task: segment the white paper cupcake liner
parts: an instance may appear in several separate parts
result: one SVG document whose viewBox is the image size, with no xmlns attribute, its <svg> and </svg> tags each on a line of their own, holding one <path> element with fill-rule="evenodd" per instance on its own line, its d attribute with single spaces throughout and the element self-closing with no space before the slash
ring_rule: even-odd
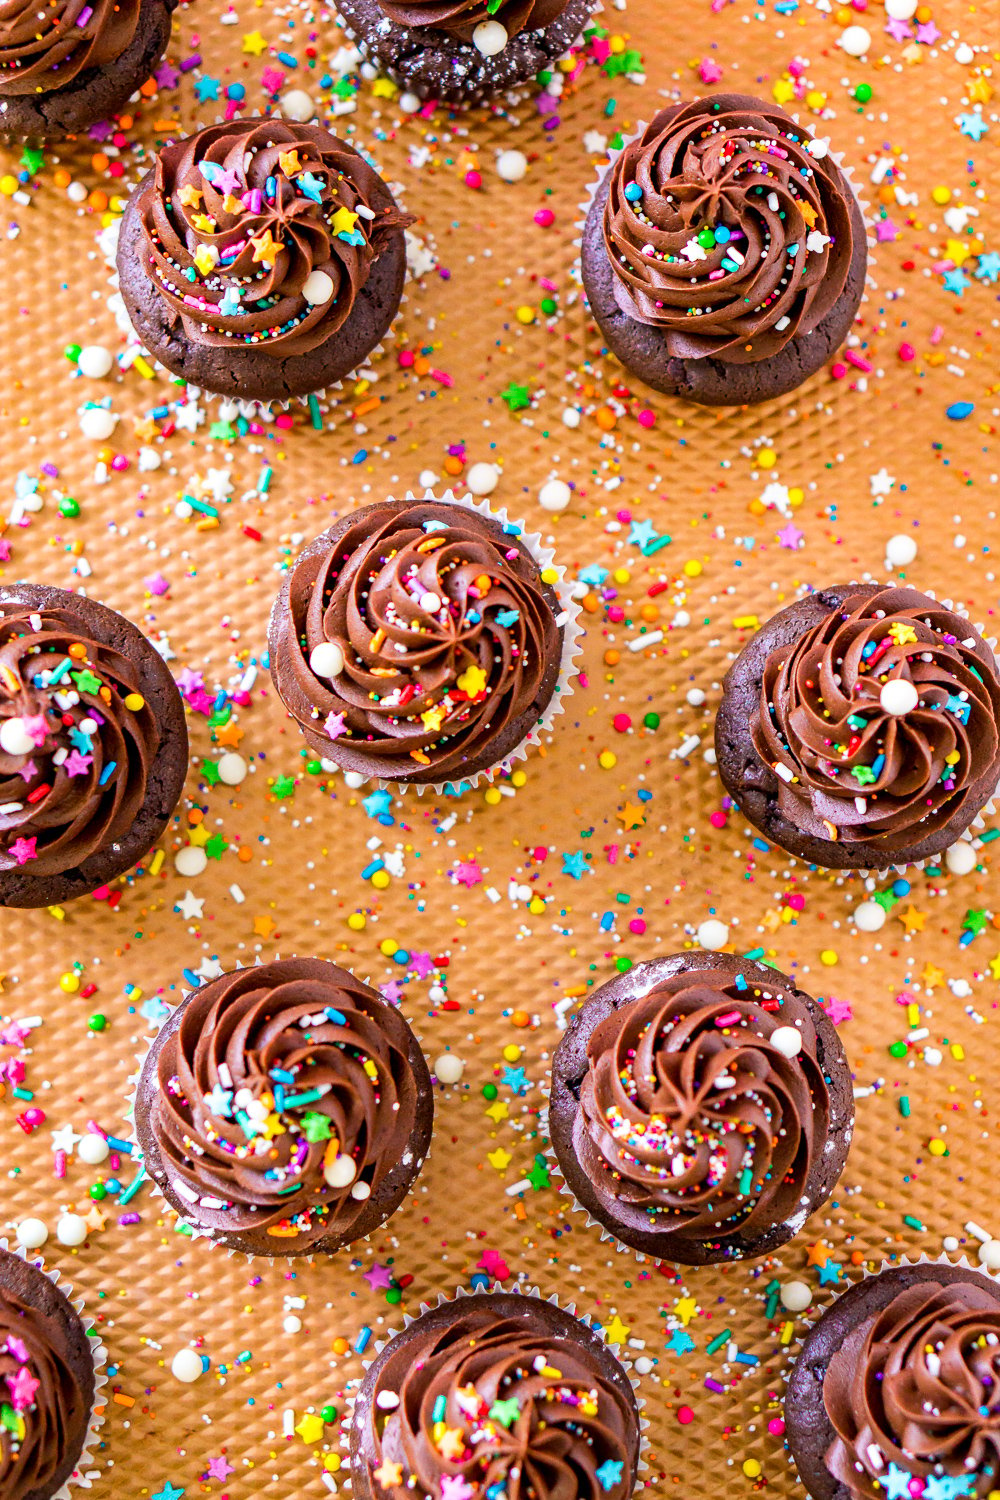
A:
<svg viewBox="0 0 1000 1500">
<path fill-rule="evenodd" d="M 517 746 L 495 765 L 470 776 L 433 783 L 416 783 L 343 770 L 334 760 L 324 756 L 322 763 L 325 770 L 344 774 L 353 790 L 368 786 L 400 793 L 412 791 L 419 795 L 461 794 L 493 781 L 516 762 L 525 760 L 530 752 L 551 729 L 556 718 L 564 712 L 565 701 L 574 694 L 573 682 L 578 670 L 576 659 L 582 649 L 583 628 L 580 622 L 580 605 L 572 596 L 564 565 L 556 562 L 554 550 L 544 544 L 540 533 L 527 531 L 519 520 L 510 521 L 506 507 L 492 509 L 488 500 L 468 495 L 457 495 L 450 489 L 439 494 L 427 488 L 421 495 L 408 490 L 402 498 L 415 503 L 451 504 L 473 510 L 503 527 L 513 525 L 519 528 L 517 538 L 532 556 L 541 571 L 553 569 L 558 575 L 553 587 L 561 609 L 556 621 L 562 632 L 562 648 L 559 673 L 551 698 L 542 716 Z M 279 605 L 277 599 L 271 613 L 272 626 Z M 384 503 L 395 503 L 395 496 L 384 496 Z"/>
<path fill-rule="evenodd" d="M 431 1155 L 433 1136 L 417 1167 L 411 1186 L 395 1210 L 372 1231 L 330 1251 L 309 1251 L 293 1255 L 264 1255 L 237 1249 L 226 1243 L 223 1232 L 206 1228 L 186 1216 L 169 1200 L 157 1181 L 146 1169 L 135 1123 L 135 1110 L 138 1088 L 144 1064 L 168 1015 L 154 1035 L 144 1037 L 145 1049 L 136 1055 L 136 1069 L 128 1080 L 124 1117 L 129 1130 L 127 1138 L 134 1150 L 129 1160 L 145 1172 L 144 1186 L 148 1188 L 149 1197 L 161 1200 L 167 1211 L 173 1213 L 189 1232 L 185 1237 L 195 1241 L 204 1241 L 213 1249 L 247 1262 L 271 1266 L 327 1259 L 369 1243 L 374 1235 L 380 1234 L 415 1192 L 420 1175 L 424 1172 Z M 265 960 L 258 956 L 252 966 L 237 962 L 226 974 L 238 972 L 249 967 L 263 967 Z M 182 988 L 180 1001 L 170 1011 L 171 1016 L 181 1004 L 199 991 Z M 378 992 L 378 987 L 370 979 L 355 975 L 361 982 Z M 270 963 L 281 961 L 282 955 L 276 954 L 265 962 Z"/>
<path fill-rule="evenodd" d="M 518 1296 L 547 1302 L 572 1316 L 585 1327 L 596 1333 L 590 1314 L 577 1315 L 575 1302 L 563 1303 L 556 1292 L 543 1296 L 539 1287 L 516 1284 L 506 1288 L 500 1281 L 481 1288 L 456 1287 L 453 1293 L 439 1292 L 433 1301 L 421 1301 L 417 1314 L 404 1313 L 401 1327 L 389 1329 L 373 1342 L 372 1353 L 362 1361 L 365 1372 L 392 1339 L 418 1321 L 421 1316 L 445 1304 L 457 1304 L 465 1299 L 497 1295 Z M 636 1473 L 640 1475 L 649 1468 L 645 1456 L 649 1423 L 643 1414 L 646 1403 L 645 1398 L 639 1395 L 639 1380 L 632 1372 L 634 1363 L 620 1345 L 605 1342 L 605 1346 L 622 1367 L 634 1391 L 639 1420 L 639 1452 Z M 355 1405 L 362 1380 L 356 1379 L 349 1384 L 346 1394 L 347 1411 L 341 1426 L 341 1445 L 344 1452 L 341 1469 L 350 1474 L 350 1456 L 349 1437 L 354 1421 Z"/>
<path fill-rule="evenodd" d="M 11 1245 L 5 1236 L 0 1241 L 0 1248 L 16 1256 L 45 1276 L 64 1296 L 80 1318 L 84 1328 L 94 1368 L 94 1398 L 82 1449 L 73 1472 L 60 1488 L 52 1494 L 51 1500 L 69 1500 L 73 1489 L 90 1489 L 99 1475 L 85 1472 L 93 1460 L 92 1448 L 105 1421 L 101 1393 L 108 1379 L 104 1369 L 107 1358 L 107 1351 L 100 1337 L 95 1339 L 90 1336 L 95 1320 L 86 1313 L 84 1296 L 74 1297 L 72 1285 L 65 1280 L 59 1270 L 46 1268 L 40 1256 L 17 1244 Z"/>
</svg>

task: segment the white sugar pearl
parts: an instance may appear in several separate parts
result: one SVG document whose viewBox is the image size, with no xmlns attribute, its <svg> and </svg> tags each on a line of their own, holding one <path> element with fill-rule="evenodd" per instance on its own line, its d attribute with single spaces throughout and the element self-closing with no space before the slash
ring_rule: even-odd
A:
<svg viewBox="0 0 1000 1500">
<path fill-rule="evenodd" d="M 316 645 L 311 651 L 309 660 L 310 668 L 316 676 L 327 679 L 332 679 L 343 673 L 345 662 L 343 650 L 336 642 L 324 641 Z"/>
<path fill-rule="evenodd" d="M 243 756 L 236 752 L 230 751 L 221 757 L 217 767 L 220 780 L 226 785 L 235 786 L 241 784 L 248 772 L 247 763 Z"/>
<path fill-rule="evenodd" d="M 697 929 L 696 937 L 700 946 L 707 951 L 720 951 L 729 940 L 729 930 L 727 925 L 720 920 L 712 918 L 702 922 Z"/>
<path fill-rule="evenodd" d="M 525 154 L 516 149 L 509 149 L 500 153 L 496 162 L 496 170 L 501 179 L 509 183 L 516 183 L 524 178 L 528 169 L 528 162 Z"/>
<path fill-rule="evenodd" d="M 991 1239 L 987 1241 L 980 1247 L 979 1254 L 980 1264 L 989 1271 L 1000 1271 L 1000 1240 Z"/>
<path fill-rule="evenodd" d="M 495 490 L 499 479 L 499 471 L 493 464 L 486 462 L 480 462 L 475 464 L 470 468 L 466 477 L 466 484 L 471 493 L 478 496 L 487 496 Z"/>
<path fill-rule="evenodd" d="M 880 694 L 880 704 L 885 712 L 894 716 L 902 716 L 912 711 L 918 705 L 919 695 L 914 684 L 904 679 L 892 679 L 884 685 Z"/>
<path fill-rule="evenodd" d="M 942 1242 L 942 1246 L 946 1253 L 952 1254 L 959 1249 L 960 1242 L 956 1236 L 945 1236 Z"/>
<path fill-rule="evenodd" d="M 425 469 L 419 474 L 418 482 L 421 488 L 433 490 L 438 483 L 439 477 L 435 471 L 429 469 Z"/>
<path fill-rule="evenodd" d="M 442 601 L 439 596 L 435 593 L 428 591 L 421 595 L 419 602 L 420 609 L 429 614 L 435 614 L 440 610 Z"/>
<path fill-rule="evenodd" d="M 113 434 L 118 421 L 117 415 L 111 411 L 101 407 L 91 407 L 84 410 L 80 415 L 80 427 L 84 436 L 90 439 L 99 440 L 107 439 Z"/>
<path fill-rule="evenodd" d="M 202 847 L 195 845 L 189 845 L 178 851 L 174 861 L 176 872 L 186 877 L 192 877 L 201 874 L 207 866 L 207 855 Z"/>
<path fill-rule="evenodd" d="M 474 30 L 472 39 L 475 46 L 482 55 L 488 57 L 496 56 L 506 47 L 508 40 L 508 34 L 506 28 L 500 23 L 491 19 L 478 24 Z"/>
<path fill-rule="evenodd" d="M 789 1059 L 795 1057 L 802 1049 L 802 1036 L 795 1026 L 782 1026 L 775 1029 L 770 1038 L 770 1042 L 780 1052 Z"/>
<path fill-rule="evenodd" d="M 85 1219 L 79 1215 L 72 1213 L 66 1213 L 59 1220 L 56 1227 L 56 1234 L 60 1243 L 69 1247 L 74 1247 L 83 1244 L 87 1237 L 88 1227 Z"/>
<path fill-rule="evenodd" d="M 100 727 L 96 720 L 89 715 L 80 722 L 79 727 L 83 734 L 90 736 L 96 734 Z"/>
<path fill-rule="evenodd" d="M 28 1217 L 19 1223 L 16 1230 L 17 1243 L 24 1248 L 30 1250 L 37 1249 L 44 1245 L 48 1238 L 48 1228 L 41 1219 Z"/>
<path fill-rule="evenodd" d="M 463 1075 L 465 1065 L 462 1059 L 452 1053 L 445 1053 L 438 1057 L 433 1066 L 433 1071 L 439 1082 L 446 1084 L 452 1084 L 458 1082 Z"/>
<path fill-rule="evenodd" d="M 311 272 L 302 287 L 302 294 L 306 302 L 312 305 L 324 304 L 330 301 L 334 291 L 334 281 L 325 271 L 317 269 Z"/>
<path fill-rule="evenodd" d="M 351 1187 L 351 1197 L 357 1201 L 365 1201 L 371 1196 L 371 1188 L 369 1184 L 363 1181 L 358 1181 Z"/>
<path fill-rule="evenodd" d="M 978 862 L 977 852 L 969 841 L 961 840 L 948 849 L 945 856 L 946 867 L 950 873 L 957 875 L 967 875 L 975 869 Z"/>
<path fill-rule="evenodd" d="M 790 1312 L 801 1312 L 810 1306 L 812 1301 L 812 1290 L 804 1281 L 794 1280 L 782 1285 L 779 1292 L 779 1299 L 783 1307 Z"/>
<path fill-rule="evenodd" d="M 68 186 L 66 190 L 67 196 L 72 202 L 81 203 L 85 201 L 89 194 L 87 186 L 83 183 L 78 181 L 73 181 Z"/>
<path fill-rule="evenodd" d="M 324 1176 L 327 1183 L 333 1187 L 345 1187 L 354 1181 L 356 1174 L 356 1167 L 352 1158 L 347 1155 L 339 1155 L 324 1168 Z"/>
<path fill-rule="evenodd" d="M 973 48 L 966 43 L 962 42 L 956 48 L 953 55 L 956 62 L 965 67 L 972 62 L 975 56 Z"/>
<path fill-rule="evenodd" d="M 572 493 L 569 486 L 565 481 L 558 479 L 551 479 L 541 487 L 538 497 L 539 503 L 544 510 L 553 513 L 561 512 L 568 506 Z"/>
<path fill-rule="evenodd" d="M 887 564 L 891 567 L 902 567 L 912 563 L 917 555 L 917 544 L 913 537 L 904 533 L 894 535 L 887 541 L 885 554 Z"/>
<path fill-rule="evenodd" d="M 195 1350 L 188 1348 L 182 1348 L 175 1354 L 171 1363 L 171 1372 L 178 1381 L 187 1384 L 192 1383 L 199 1379 L 204 1372 L 202 1360 Z"/>
<path fill-rule="evenodd" d="M 882 905 L 872 900 L 866 900 L 858 905 L 853 914 L 854 921 L 859 930 L 868 933 L 878 932 L 884 925 L 887 919 L 887 914 Z"/>
<path fill-rule="evenodd" d="M 97 1166 L 106 1161 L 110 1153 L 110 1148 L 105 1138 L 95 1133 L 88 1133 L 77 1143 L 77 1155 L 80 1161 L 91 1166 Z"/>
<path fill-rule="evenodd" d="M 77 360 L 77 367 L 81 374 L 92 379 L 102 379 L 110 373 L 113 365 L 113 358 L 111 352 L 105 347 L 98 345 L 82 347 Z"/>
<path fill-rule="evenodd" d="M 871 36 L 867 29 L 859 25 L 853 25 L 847 27 L 840 36 L 839 43 L 842 49 L 850 56 L 859 58 L 867 53 L 871 44 Z"/>
<path fill-rule="evenodd" d="M 394 1410 L 400 1405 L 399 1396 L 394 1392 L 387 1390 L 380 1390 L 376 1396 L 376 1405 L 381 1410 Z"/>
<path fill-rule="evenodd" d="M 300 123 L 306 123 L 312 120 L 315 114 L 315 105 L 311 96 L 303 90 L 293 89 L 281 98 L 281 112 L 284 118 Z"/>
<path fill-rule="evenodd" d="M 352 771 L 344 772 L 344 779 L 347 786 L 353 790 L 358 790 L 366 784 L 367 778 L 361 773 Z"/>
<path fill-rule="evenodd" d="M 422 108 L 423 102 L 417 94 L 408 91 L 400 95 L 398 102 L 400 110 L 405 114 L 415 114 Z"/>
<path fill-rule="evenodd" d="M 688 704 L 694 707 L 698 707 L 704 704 L 706 697 L 704 690 L 697 688 L 690 688 L 686 694 L 686 700 Z"/>
<path fill-rule="evenodd" d="M 568 407 L 563 410 L 562 417 L 563 424 L 568 428 L 574 430 L 580 427 L 582 419 L 581 413 L 575 407 Z"/>
<path fill-rule="evenodd" d="M 910 19 L 915 13 L 918 6 L 918 0 L 885 0 L 885 8 L 887 16 L 893 20 L 905 21 Z"/>
<path fill-rule="evenodd" d="M 301 1331 L 302 1327 L 302 1320 L 296 1315 L 290 1314 L 284 1318 L 282 1326 L 285 1333 L 290 1334 L 295 1334 Z"/>
<path fill-rule="evenodd" d="M 648 1374 L 653 1368 L 653 1361 L 647 1356 L 643 1356 L 638 1357 L 633 1363 L 633 1367 L 636 1373 L 641 1376 Z"/>
<path fill-rule="evenodd" d="M 34 741 L 25 729 L 22 719 L 17 716 L 3 721 L 0 725 L 0 747 L 8 754 L 17 756 L 30 753 L 34 747 Z"/>
</svg>

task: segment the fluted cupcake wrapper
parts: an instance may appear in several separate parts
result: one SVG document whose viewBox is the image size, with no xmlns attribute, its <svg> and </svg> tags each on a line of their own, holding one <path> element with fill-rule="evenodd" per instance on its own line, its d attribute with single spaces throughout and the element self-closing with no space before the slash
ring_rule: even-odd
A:
<svg viewBox="0 0 1000 1500">
<path fill-rule="evenodd" d="M 457 496 L 450 488 L 441 494 L 427 488 L 421 495 L 408 490 L 403 497 L 407 501 L 454 504 L 470 509 L 504 527 L 511 525 L 518 527 L 517 536 L 542 571 L 552 569 L 559 575 L 552 586 L 559 600 L 560 610 L 557 622 L 562 634 L 562 648 L 559 673 L 551 698 L 541 717 L 519 744 L 495 765 L 459 780 L 449 779 L 435 783 L 417 783 L 394 780 L 390 777 L 366 776 L 359 772 L 343 772 L 351 789 L 371 786 L 400 793 L 412 791 L 419 795 L 464 793 L 484 784 L 491 784 L 497 776 L 516 762 L 525 760 L 530 750 L 550 731 L 556 718 L 564 712 L 565 700 L 574 694 L 573 681 L 579 669 L 576 659 L 582 650 L 583 627 L 580 622 L 581 607 L 572 597 L 564 565 L 556 562 L 554 549 L 545 545 L 541 533 L 528 531 L 519 520 L 510 520 L 505 506 L 494 510 L 487 500 L 467 494 Z M 331 774 L 341 770 L 334 760 L 322 758 L 323 769 Z M 385 503 L 396 504 L 395 496 L 384 496 Z"/>
<path fill-rule="evenodd" d="M 94 1399 L 88 1419 L 87 1431 L 82 1449 L 73 1472 L 67 1481 L 51 1496 L 51 1500 L 69 1500 L 73 1489 L 90 1489 L 101 1474 L 86 1474 L 87 1466 L 93 1462 L 92 1448 L 105 1421 L 104 1404 L 101 1393 L 108 1380 L 105 1370 L 107 1351 L 100 1337 L 92 1339 L 90 1332 L 94 1326 L 94 1319 L 85 1312 L 86 1303 L 83 1296 L 74 1297 L 72 1285 L 64 1278 L 59 1270 L 46 1267 L 41 1257 L 30 1253 L 20 1245 L 10 1245 L 7 1238 L 0 1239 L 0 1249 L 16 1256 L 45 1276 L 65 1297 L 80 1318 L 85 1331 L 94 1369 Z"/>
<path fill-rule="evenodd" d="M 248 1263 L 265 1264 L 271 1267 L 297 1262 L 313 1262 L 317 1253 L 325 1260 L 346 1250 L 354 1252 L 356 1247 L 370 1243 L 373 1234 L 380 1233 L 403 1204 L 399 1205 L 372 1233 L 357 1238 L 333 1250 L 269 1256 L 247 1252 L 227 1244 L 225 1238 L 182 1214 L 167 1197 L 154 1177 L 146 1171 L 144 1186 L 148 1186 L 150 1196 L 161 1200 L 168 1211 L 177 1215 L 178 1220 L 189 1230 L 191 1241 L 203 1241 L 214 1250 L 222 1251 L 230 1258 L 238 1258 Z M 135 1123 L 135 1108 L 139 1083 L 145 1061 L 156 1040 L 156 1034 L 142 1038 L 146 1044 L 142 1053 L 136 1053 L 136 1069 L 128 1080 L 124 1117 L 129 1129 L 128 1139 L 135 1149 L 131 1160 L 145 1172 L 144 1158 Z M 412 1192 L 431 1155 L 432 1139 L 421 1159 L 410 1190 Z M 182 988 L 179 1006 L 198 991 Z M 251 966 L 237 962 L 227 973 L 236 972 Z M 258 956 L 252 967 L 262 967 L 265 961 Z M 282 954 L 275 954 L 267 963 L 280 961 Z M 362 980 L 374 989 L 378 988 L 368 979 Z"/>
<path fill-rule="evenodd" d="M 548 1303 L 575 1318 L 585 1327 L 597 1334 L 589 1314 L 577 1315 L 575 1302 L 562 1302 L 557 1292 L 543 1296 L 539 1287 L 516 1284 L 508 1288 L 498 1281 L 484 1288 L 456 1287 L 453 1293 L 439 1292 L 433 1301 L 421 1301 L 417 1314 L 404 1313 L 401 1326 L 388 1329 L 385 1334 L 374 1341 L 372 1355 L 362 1362 L 365 1371 L 393 1338 L 413 1325 L 423 1315 L 445 1304 L 457 1304 L 465 1299 L 498 1295 L 519 1296 Z M 645 1453 L 649 1423 L 643 1414 L 646 1399 L 638 1394 L 640 1381 L 632 1372 L 633 1361 L 620 1345 L 604 1342 L 607 1349 L 622 1367 L 634 1391 L 639 1418 L 639 1453 L 636 1472 L 640 1474 L 648 1469 Z M 356 1379 L 350 1383 L 346 1392 L 347 1411 L 341 1426 L 341 1445 L 345 1455 L 341 1469 L 350 1473 L 350 1454 L 349 1435 L 353 1426 L 355 1404 L 362 1379 Z"/>
</svg>

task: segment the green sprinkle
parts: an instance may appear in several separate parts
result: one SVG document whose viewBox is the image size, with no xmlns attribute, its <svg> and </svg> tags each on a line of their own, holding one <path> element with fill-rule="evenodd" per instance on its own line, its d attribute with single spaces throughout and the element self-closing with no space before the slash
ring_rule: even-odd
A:
<svg viewBox="0 0 1000 1500">
<path fill-rule="evenodd" d="M 707 1344 L 706 1349 L 707 1354 L 713 1355 L 728 1342 L 731 1337 L 731 1330 L 725 1329 Z"/>
<path fill-rule="evenodd" d="M 753 1184 L 753 1172 L 751 1167 L 747 1166 L 742 1170 L 738 1186 L 739 1195 L 745 1197 L 750 1194 Z"/>
<path fill-rule="evenodd" d="M 926 1228 L 919 1218 L 912 1215 L 905 1215 L 903 1221 L 906 1226 L 917 1231 L 922 1231 Z"/>
<path fill-rule="evenodd" d="M 315 394 L 309 394 L 308 401 L 312 428 L 317 431 L 323 431 L 323 420 L 319 405 L 318 400 Z"/>
<path fill-rule="evenodd" d="M 898 1101 L 899 1112 L 903 1118 L 909 1118 L 911 1114 L 911 1107 L 909 1097 L 903 1094 Z"/>
</svg>

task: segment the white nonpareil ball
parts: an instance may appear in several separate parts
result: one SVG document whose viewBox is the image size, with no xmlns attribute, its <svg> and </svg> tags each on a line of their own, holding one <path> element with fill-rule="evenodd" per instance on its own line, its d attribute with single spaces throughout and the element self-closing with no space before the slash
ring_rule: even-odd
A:
<svg viewBox="0 0 1000 1500">
<path fill-rule="evenodd" d="M 187 1384 L 192 1383 L 199 1379 L 204 1372 L 204 1368 L 201 1357 L 191 1348 L 182 1348 L 175 1354 L 171 1363 L 171 1372 L 178 1381 Z"/>
<path fill-rule="evenodd" d="M 490 494 L 496 489 L 499 479 L 499 472 L 495 465 L 487 462 L 478 462 L 470 467 L 466 477 L 466 484 L 472 494 L 478 496 L 486 496 Z"/>
<path fill-rule="evenodd" d="M 707 951 L 720 951 L 729 940 L 729 927 L 718 919 L 711 918 L 702 922 L 697 929 L 696 937 L 700 946 Z"/>
<path fill-rule="evenodd" d="M 491 19 L 479 23 L 474 30 L 472 39 L 475 47 L 483 56 L 490 57 L 498 55 L 506 46 L 508 42 L 508 33 L 505 27 L 498 21 Z"/>
<path fill-rule="evenodd" d="M 893 568 L 904 567 L 913 562 L 917 555 L 917 543 L 913 537 L 904 533 L 899 533 L 889 538 L 886 544 L 886 563 Z"/>
<path fill-rule="evenodd" d="M 853 912 L 853 919 L 859 930 L 868 933 L 878 932 L 884 925 L 887 919 L 887 913 L 881 904 L 872 900 L 866 900 L 858 905 Z"/>
</svg>

